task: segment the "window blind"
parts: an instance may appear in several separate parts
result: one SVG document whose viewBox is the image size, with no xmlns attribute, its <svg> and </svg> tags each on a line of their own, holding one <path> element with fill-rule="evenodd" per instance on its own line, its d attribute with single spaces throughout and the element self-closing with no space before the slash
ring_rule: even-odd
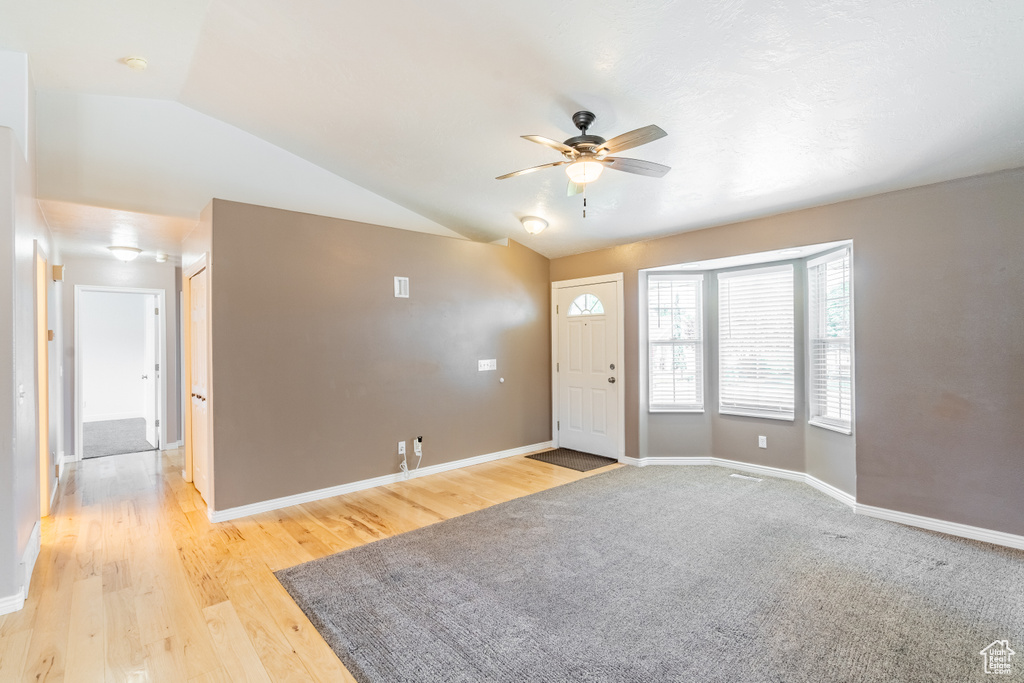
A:
<svg viewBox="0 0 1024 683">
<path fill-rule="evenodd" d="M 727 414 L 794 420 L 794 276 L 792 264 L 719 274 L 719 412 Z"/>
<path fill-rule="evenodd" d="M 852 401 L 853 397 L 851 327 L 852 293 L 851 289 L 850 252 L 848 248 L 808 262 L 809 397 L 810 423 L 848 434 L 852 432 Z"/>
<path fill-rule="evenodd" d="M 650 274 L 648 278 L 649 406 L 651 411 L 703 411 L 703 347 L 702 274 L 672 274 L 658 275 Z"/>
</svg>

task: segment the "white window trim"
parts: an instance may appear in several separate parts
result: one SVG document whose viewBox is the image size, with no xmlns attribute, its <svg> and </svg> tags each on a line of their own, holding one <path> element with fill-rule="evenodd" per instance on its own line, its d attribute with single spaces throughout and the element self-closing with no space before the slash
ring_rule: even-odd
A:
<svg viewBox="0 0 1024 683">
<path fill-rule="evenodd" d="M 647 408 L 649 413 L 678 413 L 703 414 L 706 409 L 706 373 L 705 352 L 707 340 L 706 327 L 706 313 L 704 303 L 705 292 L 704 273 L 679 273 L 662 271 L 648 273 L 644 288 L 644 297 L 643 308 L 645 315 L 644 331 L 647 373 L 645 390 L 647 395 Z M 697 303 L 701 334 L 699 340 L 676 340 L 661 342 L 651 341 L 649 336 L 650 322 L 650 282 L 655 280 L 694 281 L 700 283 Z M 651 393 L 653 364 L 651 347 L 657 344 L 674 345 L 680 343 L 696 345 L 701 365 L 699 380 L 701 401 L 700 405 L 683 405 L 655 404 L 651 402 Z"/>
</svg>

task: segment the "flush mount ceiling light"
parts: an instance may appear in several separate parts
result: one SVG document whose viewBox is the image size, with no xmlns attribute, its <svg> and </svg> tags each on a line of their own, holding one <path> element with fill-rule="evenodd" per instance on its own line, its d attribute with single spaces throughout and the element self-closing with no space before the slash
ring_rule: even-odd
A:
<svg viewBox="0 0 1024 683">
<path fill-rule="evenodd" d="M 163 263 L 167 261 L 167 254 L 163 253 L 158 253 L 155 258 L 156 262 L 161 263 Z"/>
<path fill-rule="evenodd" d="M 529 234 L 534 235 L 538 234 L 548 227 L 548 222 L 541 218 L 534 216 L 524 216 L 520 220 L 524 228 Z"/>
<path fill-rule="evenodd" d="M 145 58 L 136 56 L 129 56 L 122 60 L 128 67 L 134 71 L 142 71 L 146 70 L 148 63 Z"/>
<path fill-rule="evenodd" d="M 134 260 L 143 251 L 139 248 L 124 246 L 111 246 L 107 248 L 112 252 L 115 257 L 124 262 L 128 262 Z"/>
</svg>

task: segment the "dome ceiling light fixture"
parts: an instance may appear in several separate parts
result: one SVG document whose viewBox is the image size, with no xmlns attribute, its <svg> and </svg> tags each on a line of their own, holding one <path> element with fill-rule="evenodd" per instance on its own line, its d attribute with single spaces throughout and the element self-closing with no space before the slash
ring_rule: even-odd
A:
<svg viewBox="0 0 1024 683">
<path fill-rule="evenodd" d="M 116 258 L 124 262 L 129 262 L 137 258 L 143 252 L 139 248 L 127 246 L 109 246 L 108 248 Z"/>
<path fill-rule="evenodd" d="M 520 219 L 520 221 L 524 228 L 529 234 L 534 235 L 538 234 L 548 227 L 548 222 L 540 217 L 532 216 L 525 216 Z"/>
<path fill-rule="evenodd" d="M 140 72 L 146 70 L 148 66 L 148 62 L 145 58 L 138 56 L 128 56 L 122 60 L 131 70 Z"/>
<path fill-rule="evenodd" d="M 564 160 L 545 164 L 502 175 L 495 178 L 501 180 L 556 166 L 565 166 L 570 180 L 567 191 L 568 197 L 581 193 L 587 184 L 596 180 L 605 167 L 624 172 L 653 177 L 662 177 L 670 170 L 669 166 L 641 160 L 609 156 L 642 145 L 666 136 L 667 132 L 655 125 L 649 125 L 606 140 L 602 137 L 589 134 L 588 129 L 597 117 L 590 111 L 578 111 L 571 117 L 580 134 L 561 142 L 537 135 L 524 135 L 524 139 L 555 149 L 563 155 Z"/>
</svg>

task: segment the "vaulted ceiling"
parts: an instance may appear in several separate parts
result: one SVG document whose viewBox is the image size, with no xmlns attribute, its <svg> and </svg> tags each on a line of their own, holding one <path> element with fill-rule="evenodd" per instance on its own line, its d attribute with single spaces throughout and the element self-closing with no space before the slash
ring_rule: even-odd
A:
<svg viewBox="0 0 1024 683">
<path fill-rule="evenodd" d="M 1020 0 L 908 2 L 841 0 L 796 3 L 765 0 L 477 1 L 182 0 L 144 3 L 0 0 L 0 48 L 28 53 L 37 95 L 39 196 L 62 206 L 83 205 L 190 219 L 214 196 L 481 240 L 511 237 L 551 257 L 1024 164 L 1024 4 Z M 598 115 L 590 132 L 607 138 L 653 122 L 669 136 L 624 154 L 673 167 L 661 180 L 609 171 L 588 187 L 586 219 L 581 196 L 566 197 L 566 175 L 558 167 L 498 182 L 495 175 L 560 159 L 558 152 L 519 138 L 530 133 L 560 140 L 576 134 L 570 116 L 581 108 Z M 538 236 L 527 236 L 517 220 L 524 215 L 541 215 L 551 226 Z M 149 69 L 134 73 L 119 60 L 133 54 L 147 58 Z"/>
</svg>

